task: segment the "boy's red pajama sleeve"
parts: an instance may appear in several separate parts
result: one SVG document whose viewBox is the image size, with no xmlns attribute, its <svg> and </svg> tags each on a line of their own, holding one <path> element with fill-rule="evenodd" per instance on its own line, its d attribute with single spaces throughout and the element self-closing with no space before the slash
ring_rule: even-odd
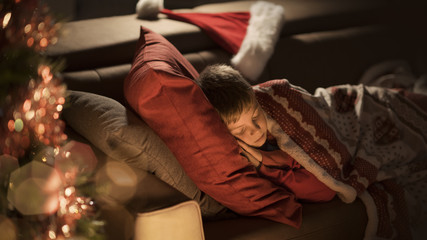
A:
<svg viewBox="0 0 427 240">
<path fill-rule="evenodd" d="M 335 192 L 318 180 L 315 176 L 305 169 L 291 157 L 281 150 L 275 151 L 261 151 L 263 159 L 262 163 L 258 170 L 260 175 L 270 180 L 275 184 L 285 188 L 295 194 L 296 198 L 303 201 L 316 202 L 322 202 L 331 200 L 335 196 Z"/>
</svg>

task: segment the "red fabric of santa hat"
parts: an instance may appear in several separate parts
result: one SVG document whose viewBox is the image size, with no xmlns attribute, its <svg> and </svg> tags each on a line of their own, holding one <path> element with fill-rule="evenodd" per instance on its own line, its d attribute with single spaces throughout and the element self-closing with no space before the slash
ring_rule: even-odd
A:
<svg viewBox="0 0 427 240">
<path fill-rule="evenodd" d="M 225 50 L 233 54 L 231 61 L 232 66 L 238 70 L 250 81 L 256 81 L 264 69 L 266 64 L 273 53 L 275 45 L 281 32 L 284 22 L 284 11 L 283 7 L 269 2 L 261 1 L 255 2 L 251 7 L 249 12 L 198 13 L 190 13 L 174 12 L 167 9 L 163 9 L 163 4 L 162 0 L 140 0 L 137 5 L 137 13 L 140 18 L 151 18 L 159 12 L 166 14 L 168 18 L 186 22 L 193 24 L 199 27 L 214 41 Z"/>
<path fill-rule="evenodd" d="M 233 55 L 237 53 L 245 36 L 250 16 L 249 12 L 236 12 L 214 13 L 177 13 L 167 9 L 164 9 L 159 12 L 167 15 L 171 19 L 187 22 L 195 25 L 201 28 L 210 38 L 227 51 L 233 54 Z"/>
</svg>

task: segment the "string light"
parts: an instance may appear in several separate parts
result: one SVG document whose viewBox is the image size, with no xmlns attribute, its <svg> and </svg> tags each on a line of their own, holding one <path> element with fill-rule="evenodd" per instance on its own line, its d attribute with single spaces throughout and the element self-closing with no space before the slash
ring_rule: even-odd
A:
<svg viewBox="0 0 427 240">
<path fill-rule="evenodd" d="M 9 146 L 2 146 L 3 152 L 17 157 L 21 157 L 25 150 L 20 143 L 31 133 L 35 134 L 39 141 L 48 145 L 58 146 L 68 138 L 63 132 L 65 124 L 59 117 L 63 109 L 63 105 L 65 101 L 64 95 L 66 90 L 65 85 L 60 84 L 59 80 L 54 78 L 50 68 L 45 65 L 41 65 L 38 70 L 39 76 L 39 80 L 33 80 L 28 83 L 27 89 L 28 91 L 20 107 L 13 110 L 12 117 L 8 121 L 7 126 L 9 131 L 5 137 L 0 135 L 0 140 L 4 137 L 5 139 L 0 142 L 0 146 L 8 142 Z"/>
</svg>

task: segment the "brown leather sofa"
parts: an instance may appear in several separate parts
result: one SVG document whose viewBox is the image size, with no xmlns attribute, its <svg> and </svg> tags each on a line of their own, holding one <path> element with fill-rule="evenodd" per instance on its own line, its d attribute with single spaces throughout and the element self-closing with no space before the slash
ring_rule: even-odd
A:
<svg viewBox="0 0 427 240">
<path fill-rule="evenodd" d="M 420 0 L 303 0 L 299 1 L 285 0 L 268 0 L 285 7 L 285 24 L 273 54 L 258 82 L 262 82 L 270 79 L 287 78 L 292 84 L 300 86 L 311 92 L 316 88 L 340 84 L 356 84 L 368 67 L 385 60 L 402 59 L 408 62 L 415 74 L 425 73 L 427 69 L 427 34 L 426 30 L 427 4 Z M 46 54 L 53 58 L 61 58 L 66 60 L 66 67 L 62 73 L 62 77 L 69 90 L 93 93 L 115 100 L 123 106 L 127 106 L 123 93 L 123 81 L 129 71 L 139 35 L 140 25 L 144 26 L 163 35 L 200 71 L 208 64 L 217 63 L 228 63 L 231 56 L 219 47 L 197 27 L 190 24 L 168 19 L 162 16 L 155 20 L 146 20 L 138 19 L 130 3 L 136 4 L 136 1 L 123 1 L 122 10 L 117 4 L 97 6 L 90 11 L 90 1 L 71 1 L 72 9 L 82 9 L 81 5 L 86 5 L 85 11 L 79 11 L 89 15 L 70 15 L 75 19 L 64 24 L 58 43 L 47 50 Z M 205 239 L 362 239 L 367 221 L 365 208 L 359 199 L 348 205 L 336 198 L 331 203 L 303 203 L 303 225 L 298 229 L 264 219 L 226 214 L 215 219 L 205 218 L 203 223 Z M 103 209 L 103 217 L 107 223 L 106 231 L 110 239 L 130 239 L 133 234 L 133 219 L 124 217 L 127 213 L 134 217 L 138 213 L 156 210 L 171 206 L 190 199 L 178 190 L 163 181 L 156 173 L 139 169 L 137 174 L 141 177 L 134 197 L 125 203 L 125 207 L 109 208 Z M 186 8 L 179 11 L 211 12 L 232 11 L 247 11 L 254 1 L 165 1 L 165 8 Z M 78 126 L 82 122 L 71 122 L 75 117 L 70 116 L 79 113 L 74 109 L 64 116 L 70 138 L 82 141 L 92 145 L 101 162 L 108 158 L 108 153 L 103 152 L 99 144 L 94 144 Z M 96 15 L 97 8 L 101 9 L 107 16 Z M 94 13 L 95 18 L 91 18 L 90 12 Z M 86 116 L 80 116 L 83 122 Z M 109 8 L 117 8 L 115 12 Z"/>
</svg>

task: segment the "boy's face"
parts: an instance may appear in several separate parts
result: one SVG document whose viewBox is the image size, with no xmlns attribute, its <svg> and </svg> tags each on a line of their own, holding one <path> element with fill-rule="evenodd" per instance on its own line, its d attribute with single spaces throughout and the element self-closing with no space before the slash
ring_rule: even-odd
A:
<svg viewBox="0 0 427 240">
<path fill-rule="evenodd" d="M 255 103 L 249 108 L 244 109 L 240 117 L 236 122 L 227 124 L 227 126 L 232 135 L 249 145 L 254 147 L 258 147 L 262 146 L 265 142 L 267 138 L 267 128 L 266 119 L 262 109 L 256 100 Z"/>
</svg>

